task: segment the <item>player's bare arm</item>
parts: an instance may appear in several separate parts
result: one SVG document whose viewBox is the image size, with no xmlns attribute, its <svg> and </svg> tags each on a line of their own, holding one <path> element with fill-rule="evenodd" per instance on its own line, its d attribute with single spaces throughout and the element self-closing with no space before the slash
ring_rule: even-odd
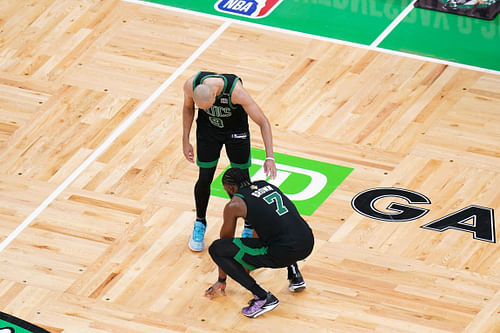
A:
<svg viewBox="0 0 500 333">
<path fill-rule="evenodd" d="M 192 86 L 194 77 L 192 77 L 186 81 L 183 89 L 184 93 L 183 114 L 183 132 L 182 141 L 183 153 L 185 157 L 189 162 L 194 163 L 194 151 L 193 147 L 190 143 L 189 137 L 194 117 L 195 109 L 195 104 L 193 100 L 193 93 Z"/>
<path fill-rule="evenodd" d="M 276 166 L 274 160 L 274 156 L 272 135 L 272 131 L 270 123 L 263 111 L 246 90 L 242 86 L 241 82 L 238 82 L 232 94 L 231 98 L 234 104 L 240 104 L 248 115 L 260 128 L 266 152 L 266 160 L 264 164 L 264 170 L 267 176 L 273 179 L 276 177 Z"/>
<path fill-rule="evenodd" d="M 235 233 L 236 225 L 238 217 L 246 218 L 246 205 L 244 201 L 239 197 L 236 196 L 231 199 L 229 203 L 227 203 L 224 209 L 223 217 L 224 219 L 223 224 L 220 231 L 220 238 L 233 238 Z"/>
</svg>

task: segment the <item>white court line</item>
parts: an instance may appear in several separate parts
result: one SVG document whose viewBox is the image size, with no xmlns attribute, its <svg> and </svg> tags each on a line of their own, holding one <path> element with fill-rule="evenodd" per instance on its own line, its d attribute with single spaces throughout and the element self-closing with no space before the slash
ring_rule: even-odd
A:
<svg viewBox="0 0 500 333">
<path fill-rule="evenodd" d="M 373 47 L 378 47 L 378 46 L 394 29 L 410 12 L 414 7 L 414 3 L 418 0 L 413 0 L 391 23 L 374 41 L 370 46 Z"/>
<path fill-rule="evenodd" d="M 123 133 L 165 90 L 184 70 L 195 61 L 197 57 L 207 49 L 227 28 L 232 23 L 228 22 L 224 22 L 184 63 L 158 88 L 128 117 L 113 131 L 110 135 L 72 174 L 57 187 L 55 191 L 48 196 L 9 236 L 0 243 L 0 252 L 4 250 L 42 211 L 63 191 L 92 163 L 113 143 L 115 139 Z"/>
<path fill-rule="evenodd" d="M 201 17 L 243 25 L 264 30 L 272 31 L 305 38 L 325 41 L 348 46 L 376 51 L 382 53 L 395 55 L 408 58 L 451 66 L 496 75 L 500 75 L 500 71 L 460 63 L 424 56 L 417 55 L 409 53 L 381 48 L 374 46 L 345 41 L 337 39 L 309 34 L 260 24 L 246 21 L 218 16 L 170 6 L 154 3 L 137 0 L 121 0 L 124 2 L 132 3 L 149 7 L 157 8 L 170 11 L 183 13 Z"/>
</svg>

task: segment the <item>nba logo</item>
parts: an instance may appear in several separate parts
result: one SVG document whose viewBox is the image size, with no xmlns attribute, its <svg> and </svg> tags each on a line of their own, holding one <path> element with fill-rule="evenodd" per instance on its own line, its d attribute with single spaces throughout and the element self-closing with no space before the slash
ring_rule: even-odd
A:
<svg viewBox="0 0 500 333">
<path fill-rule="evenodd" d="M 251 18 L 261 18 L 266 16 L 270 14 L 283 0 L 219 0 L 213 7 L 218 11 Z"/>
</svg>

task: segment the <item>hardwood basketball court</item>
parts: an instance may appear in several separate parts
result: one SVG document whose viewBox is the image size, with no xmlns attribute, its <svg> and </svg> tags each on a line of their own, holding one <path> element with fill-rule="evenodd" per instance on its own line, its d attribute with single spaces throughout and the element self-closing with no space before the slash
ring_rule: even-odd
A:
<svg viewBox="0 0 500 333">
<path fill-rule="evenodd" d="M 1 1 L 0 6 L 0 218 L 0 310 L 55 332 L 500 332 L 500 251 L 497 242 L 475 239 L 473 233 L 451 227 L 441 232 L 421 227 L 471 206 L 500 210 L 500 75 L 313 38 L 200 15 L 113 0 L 61 1 Z M 184 159 L 181 147 L 182 84 L 199 70 L 237 73 L 273 124 L 274 150 L 279 153 L 352 168 L 352 172 L 312 215 L 306 217 L 316 236 L 315 250 L 307 260 L 299 264 L 308 286 L 304 292 L 293 294 L 287 290 L 286 270 L 259 270 L 253 273 L 257 281 L 280 299 L 280 306 L 256 319 L 248 319 L 239 312 L 252 295 L 228 278 L 227 295 L 208 300 L 202 293 L 217 278 L 216 267 L 206 251 L 194 254 L 187 247 L 194 217 L 193 187 L 199 170 Z M 431 203 L 410 205 L 430 210 L 424 217 L 406 222 L 385 222 L 359 214 L 350 203 L 360 192 L 380 187 L 404 189 L 425 195 Z M 206 243 L 217 239 L 225 198 L 210 198 Z M 375 208 L 383 212 L 391 202 L 409 205 L 406 199 L 391 196 L 377 200 Z M 251 122 L 253 147 L 264 148 L 257 126 Z M 218 168 L 221 172 L 229 164 L 223 153 Z M 462 223 L 472 225 L 472 217 Z"/>
</svg>

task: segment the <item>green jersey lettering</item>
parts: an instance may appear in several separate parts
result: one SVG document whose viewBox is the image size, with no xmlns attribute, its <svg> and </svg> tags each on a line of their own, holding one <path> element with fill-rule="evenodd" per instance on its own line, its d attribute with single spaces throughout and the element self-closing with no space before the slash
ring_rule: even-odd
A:
<svg viewBox="0 0 500 333">
<path fill-rule="evenodd" d="M 278 192 L 275 191 L 270 194 L 264 197 L 263 199 L 269 204 L 275 203 L 277 207 L 276 209 L 276 213 L 280 216 L 281 216 L 287 213 L 288 211 L 287 207 L 283 205 L 283 200 L 281 196 Z"/>
<path fill-rule="evenodd" d="M 211 123 L 215 126 L 220 128 L 224 128 L 224 124 L 222 120 L 222 119 L 215 117 L 210 116 L 209 119 Z"/>
</svg>

